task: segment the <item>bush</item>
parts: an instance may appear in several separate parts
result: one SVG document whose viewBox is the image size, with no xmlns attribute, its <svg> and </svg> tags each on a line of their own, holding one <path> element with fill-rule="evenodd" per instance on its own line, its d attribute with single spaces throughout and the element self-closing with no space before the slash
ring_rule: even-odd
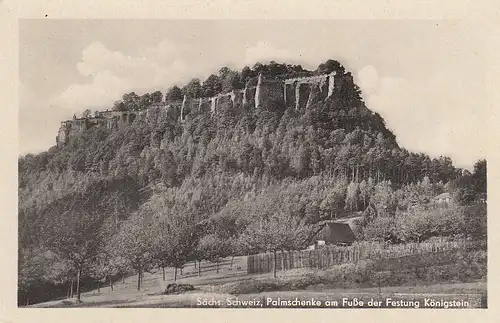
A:
<svg viewBox="0 0 500 323">
<path fill-rule="evenodd" d="M 195 290 L 194 286 L 190 284 L 177 284 L 173 283 L 175 284 L 168 284 L 165 290 L 164 294 L 178 294 L 183 293 L 187 291 L 190 291 Z"/>
<path fill-rule="evenodd" d="M 425 284 L 449 282 L 468 282 L 485 278 L 487 273 L 487 265 L 486 250 L 465 251 L 457 250 L 455 251 L 423 254 L 407 256 L 394 259 L 380 259 L 369 264 L 369 271 L 376 273 L 372 277 L 372 284 L 377 284 L 380 273 L 385 273 L 382 286 L 393 286 L 408 285 Z"/>
<path fill-rule="evenodd" d="M 277 291 L 281 290 L 285 286 L 284 282 L 277 279 L 267 279 L 265 280 L 251 280 L 229 285 L 225 292 L 238 295 L 239 294 L 257 293 L 271 291 Z"/>
<path fill-rule="evenodd" d="M 381 241 L 394 243 L 405 242 L 422 242 L 434 237 L 448 237 L 455 236 L 472 237 L 478 239 L 485 238 L 487 230 L 487 221 L 486 205 L 482 205 L 460 206 L 452 205 L 445 207 L 439 206 L 427 208 L 411 209 L 404 212 L 399 212 L 394 216 L 391 215 L 375 217 L 370 221 L 362 222 L 360 230 L 364 239 L 372 241 Z"/>
</svg>

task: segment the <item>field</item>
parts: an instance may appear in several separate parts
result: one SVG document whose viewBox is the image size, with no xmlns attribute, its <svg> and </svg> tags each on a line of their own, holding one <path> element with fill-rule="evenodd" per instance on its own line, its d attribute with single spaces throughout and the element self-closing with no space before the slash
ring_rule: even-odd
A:
<svg viewBox="0 0 500 323">
<path fill-rule="evenodd" d="M 202 262 L 201 276 L 198 278 L 198 270 L 193 263 L 186 264 L 182 274 L 178 271 L 176 284 L 193 284 L 195 290 L 179 294 L 164 295 L 163 292 L 168 284 L 173 283 L 174 271 L 170 268 L 165 269 L 166 281 L 164 281 L 161 269 L 144 275 L 141 290 L 137 292 L 137 276 L 126 277 L 124 281 L 115 282 L 112 291 L 106 286 L 82 294 L 82 304 L 76 304 L 70 299 L 57 300 L 33 305 L 29 307 L 212 307 L 217 301 L 221 302 L 215 307 L 227 307 L 226 299 L 236 299 L 240 301 L 259 300 L 264 303 L 267 297 L 284 299 L 298 297 L 302 299 L 339 299 L 343 297 L 362 299 L 386 297 L 413 298 L 425 295 L 437 295 L 441 299 L 452 298 L 457 294 L 469 294 L 476 307 L 486 307 L 486 280 L 469 278 L 465 281 L 433 282 L 428 284 L 403 282 L 397 286 L 378 286 L 360 281 L 356 284 L 351 281 L 347 283 L 328 283 L 327 276 L 336 270 L 354 272 L 350 266 L 360 266 L 351 264 L 338 266 L 329 270 L 321 270 L 306 268 L 279 271 L 277 279 L 272 279 L 272 273 L 247 275 L 246 256 L 234 258 L 232 267 L 230 258 L 225 259 L 219 266 L 219 273 L 216 272 L 216 264 Z M 348 280 L 352 280 L 349 275 Z"/>
</svg>

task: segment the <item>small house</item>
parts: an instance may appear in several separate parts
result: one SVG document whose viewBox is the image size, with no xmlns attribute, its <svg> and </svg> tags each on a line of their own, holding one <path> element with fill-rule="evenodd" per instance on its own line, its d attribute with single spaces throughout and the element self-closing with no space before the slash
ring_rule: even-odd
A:
<svg viewBox="0 0 500 323">
<path fill-rule="evenodd" d="M 446 192 L 447 193 L 443 193 L 433 198 L 433 202 L 437 204 L 449 204 L 451 201 L 451 194 Z"/>
<path fill-rule="evenodd" d="M 476 202 L 481 204 L 485 204 L 487 201 L 487 194 L 485 193 L 480 193 L 478 194 L 477 194 L 476 198 Z"/>
<path fill-rule="evenodd" d="M 314 239 L 315 243 L 308 248 L 311 249 L 316 249 L 320 248 L 325 245 L 338 245 L 347 246 L 352 244 L 356 239 L 354 233 L 349 224 L 345 223 L 333 222 L 328 222 L 323 224 L 316 235 Z"/>
</svg>

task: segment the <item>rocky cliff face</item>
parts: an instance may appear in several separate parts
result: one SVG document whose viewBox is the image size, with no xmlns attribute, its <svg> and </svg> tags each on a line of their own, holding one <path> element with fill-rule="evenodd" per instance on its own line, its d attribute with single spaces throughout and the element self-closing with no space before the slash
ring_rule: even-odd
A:
<svg viewBox="0 0 500 323">
<path fill-rule="evenodd" d="M 332 95 L 335 87 L 335 73 L 309 77 L 289 79 L 285 80 L 284 85 L 284 93 L 285 97 L 284 99 L 287 107 L 295 105 L 296 110 L 302 110 L 306 109 L 311 105 Z"/>
<path fill-rule="evenodd" d="M 152 110 L 162 109 L 174 120 L 183 121 L 187 115 L 193 111 L 209 112 L 213 114 L 218 112 L 222 106 L 234 108 L 245 105 L 256 107 L 273 107 L 277 104 L 283 104 L 287 107 L 293 107 L 300 111 L 304 111 L 312 105 L 333 95 L 336 87 L 340 87 L 346 82 L 352 82 L 352 77 L 349 81 L 333 73 L 316 76 L 282 80 L 269 79 L 260 74 L 256 86 L 247 86 L 241 90 L 234 90 L 228 93 L 220 94 L 214 97 L 193 99 L 185 96 L 183 101 L 163 102 L 143 111 L 108 111 L 98 112 L 93 118 L 84 118 L 62 121 L 56 140 L 58 146 L 66 144 L 71 137 L 94 126 L 106 127 L 111 130 L 120 128 L 129 125 L 138 117 L 142 118 L 147 116 Z"/>
<path fill-rule="evenodd" d="M 124 112 L 118 111 L 104 111 L 102 112 L 97 112 L 96 116 L 87 118 L 74 118 L 71 120 L 63 121 L 58 131 L 58 135 L 56 137 L 56 142 L 57 146 L 65 145 L 71 138 L 93 127 L 104 127 L 110 130 L 115 130 L 131 124 L 139 114 L 137 112 L 125 111 Z"/>
</svg>

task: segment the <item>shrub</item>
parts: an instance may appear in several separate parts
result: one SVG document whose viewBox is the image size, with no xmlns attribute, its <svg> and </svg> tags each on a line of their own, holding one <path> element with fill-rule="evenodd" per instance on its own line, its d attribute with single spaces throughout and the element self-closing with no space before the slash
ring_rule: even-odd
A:
<svg viewBox="0 0 500 323">
<path fill-rule="evenodd" d="M 191 291 L 195 289 L 193 285 L 189 284 L 177 284 L 173 283 L 175 284 L 168 284 L 165 290 L 164 294 L 178 294 L 183 293 L 187 291 Z"/>
<path fill-rule="evenodd" d="M 446 207 L 438 206 L 426 208 L 411 209 L 403 212 L 397 212 L 395 216 L 390 215 L 376 217 L 369 221 L 364 221 L 360 223 L 363 238 L 372 241 L 381 241 L 394 243 L 405 242 L 421 242 L 434 237 L 446 237 L 457 236 L 472 237 L 478 239 L 484 238 L 486 235 L 487 221 L 486 204 L 480 205 L 463 206 L 451 205 Z"/>
</svg>

